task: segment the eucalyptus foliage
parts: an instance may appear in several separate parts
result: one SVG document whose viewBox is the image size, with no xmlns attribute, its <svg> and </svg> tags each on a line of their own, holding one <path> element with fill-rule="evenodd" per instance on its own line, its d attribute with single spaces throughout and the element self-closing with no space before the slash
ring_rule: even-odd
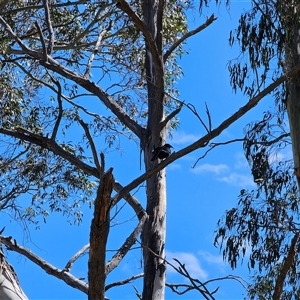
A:
<svg viewBox="0 0 300 300">
<path fill-rule="evenodd" d="M 296 83 L 289 80 L 273 91 L 274 107 L 264 112 L 261 120 L 254 121 L 245 128 L 244 152 L 252 171 L 253 178 L 257 185 L 257 189 L 249 190 L 243 189 L 240 193 L 237 206 L 227 211 L 224 217 L 219 220 L 215 241 L 223 250 L 223 256 L 233 268 L 237 267 L 239 261 L 247 261 L 248 267 L 252 274 L 250 287 L 247 299 L 279 299 L 276 291 L 283 278 L 283 290 L 279 294 L 281 299 L 297 299 L 300 293 L 299 282 L 299 266 L 300 258 L 296 249 L 291 265 L 285 275 L 285 264 L 293 247 L 291 241 L 294 236 L 298 237 L 300 221 L 299 216 L 299 207 L 300 201 L 298 188 L 294 173 L 294 167 L 295 161 L 286 155 L 287 151 L 295 141 L 290 138 L 288 123 L 294 116 L 287 113 L 286 107 L 290 94 L 289 88 Z M 239 44 L 241 51 L 240 56 L 229 63 L 230 81 L 234 91 L 242 91 L 245 95 L 252 97 L 258 94 L 262 88 L 278 76 L 298 64 L 297 55 L 296 35 L 299 28 L 299 1 L 253 1 L 251 9 L 240 16 L 238 28 L 230 32 L 229 41 L 230 45 Z M 295 249 L 299 248 L 299 241 L 296 241 Z"/>
</svg>

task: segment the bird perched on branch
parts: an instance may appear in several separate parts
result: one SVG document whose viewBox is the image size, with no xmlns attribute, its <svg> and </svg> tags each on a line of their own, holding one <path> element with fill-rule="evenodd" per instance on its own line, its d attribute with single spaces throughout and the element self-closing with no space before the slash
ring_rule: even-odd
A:
<svg viewBox="0 0 300 300">
<path fill-rule="evenodd" d="M 162 159 L 164 159 L 168 157 L 171 153 L 171 148 L 173 148 L 170 144 L 166 144 L 160 147 L 155 148 L 152 152 L 153 156 L 151 160 L 152 161 L 156 160 L 157 158 Z"/>
</svg>

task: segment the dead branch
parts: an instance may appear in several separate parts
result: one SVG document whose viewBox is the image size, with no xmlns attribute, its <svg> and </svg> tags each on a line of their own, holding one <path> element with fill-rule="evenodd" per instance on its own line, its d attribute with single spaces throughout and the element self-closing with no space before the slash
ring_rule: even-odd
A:
<svg viewBox="0 0 300 300">
<path fill-rule="evenodd" d="M 88 244 L 84 246 L 69 260 L 64 268 L 64 269 L 66 272 L 70 272 L 71 269 L 75 261 L 85 254 L 86 251 L 90 248 L 90 244 Z"/>
<path fill-rule="evenodd" d="M 106 291 L 114 287 L 124 285 L 131 282 L 132 281 L 139 278 L 143 277 L 145 275 L 142 273 L 140 274 L 138 274 L 128 278 L 124 280 L 119 281 L 111 283 L 107 285 L 106 284 L 105 291 Z"/>
<path fill-rule="evenodd" d="M 126 240 L 124 243 L 118 251 L 107 264 L 106 267 L 106 274 L 108 274 L 114 269 L 118 266 L 121 261 L 131 248 L 133 244 L 137 241 L 137 238 L 143 227 L 146 220 L 147 220 L 147 216 L 145 213 L 142 218 L 140 220 L 138 225 Z"/>
<path fill-rule="evenodd" d="M 95 164 L 100 174 L 103 169 L 101 166 L 99 161 L 97 152 L 95 144 L 91 135 L 88 128 L 88 125 L 80 119 L 78 119 L 78 121 L 83 128 L 85 132 L 85 134 L 88 140 L 91 147 L 93 157 L 94 161 Z"/>
<path fill-rule="evenodd" d="M 38 256 L 33 253 L 28 249 L 19 245 L 16 241 L 9 237 L 0 236 L 0 242 L 6 245 L 9 249 L 21 254 L 26 257 L 40 267 L 47 273 L 63 281 L 68 285 L 85 293 L 88 294 L 88 285 L 71 274 L 55 267 Z"/>
<path fill-rule="evenodd" d="M 109 29 L 109 28 L 107 29 L 102 31 L 99 35 L 95 46 L 94 49 L 89 58 L 86 69 L 83 76 L 86 79 L 88 79 L 90 75 L 92 65 L 95 55 L 98 53 L 101 42 L 103 38 Z"/>
<path fill-rule="evenodd" d="M 198 33 L 206 28 L 214 22 L 214 21 L 218 19 L 214 17 L 214 14 L 212 14 L 206 21 L 206 22 L 195 29 L 190 31 L 184 35 L 171 46 L 166 52 L 163 57 L 164 63 L 165 63 L 168 58 L 175 49 L 187 39 L 192 36 Z"/>
</svg>

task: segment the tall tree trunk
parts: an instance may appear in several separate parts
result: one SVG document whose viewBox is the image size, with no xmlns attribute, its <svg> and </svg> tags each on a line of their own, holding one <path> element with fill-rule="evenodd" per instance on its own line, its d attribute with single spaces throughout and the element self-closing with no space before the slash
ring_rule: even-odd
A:
<svg viewBox="0 0 300 300">
<path fill-rule="evenodd" d="M 145 162 L 146 170 L 151 169 L 157 161 L 151 162 L 152 151 L 155 146 L 165 143 L 166 135 L 166 128 L 161 128 L 160 125 L 164 117 L 164 65 L 162 55 L 162 23 L 164 4 L 164 0 L 143 0 L 142 6 L 144 22 L 148 29 L 153 39 L 154 45 L 150 45 L 146 40 L 146 51 L 145 62 L 148 98 L 148 120 L 147 129 L 148 135 L 142 142 L 145 155 Z M 142 300 L 159 299 L 164 299 L 165 281 L 165 268 L 164 257 L 166 226 L 166 185 L 165 170 L 164 169 L 146 181 L 147 195 L 147 213 L 149 217 L 144 226 L 142 235 L 144 266 L 144 280 Z"/>
<path fill-rule="evenodd" d="M 298 188 L 300 191 L 300 116 L 300 75 L 297 75 L 287 81 L 287 99 L 286 103 L 291 137 L 293 154 L 295 174 L 298 182 Z M 294 66 L 300 63 L 300 31 L 299 14 L 297 6 L 287 2 L 288 3 L 283 2 L 281 8 L 281 17 L 285 20 L 286 26 L 285 30 L 287 39 L 286 46 L 286 58 L 285 65 L 287 69 L 286 71 L 290 71 Z"/>
</svg>

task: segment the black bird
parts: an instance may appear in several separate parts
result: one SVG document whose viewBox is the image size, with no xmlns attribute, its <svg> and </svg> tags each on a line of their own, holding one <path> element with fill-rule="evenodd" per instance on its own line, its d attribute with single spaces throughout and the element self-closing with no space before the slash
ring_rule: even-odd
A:
<svg viewBox="0 0 300 300">
<path fill-rule="evenodd" d="M 151 160 L 152 161 L 153 161 L 158 158 L 160 159 L 164 159 L 168 157 L 171 153 L 171 148 L 173 148 L 170 144 L 166 144 L 160 147 L 155 148 L 152 152 L 153 156 Z"/>
</svg>

